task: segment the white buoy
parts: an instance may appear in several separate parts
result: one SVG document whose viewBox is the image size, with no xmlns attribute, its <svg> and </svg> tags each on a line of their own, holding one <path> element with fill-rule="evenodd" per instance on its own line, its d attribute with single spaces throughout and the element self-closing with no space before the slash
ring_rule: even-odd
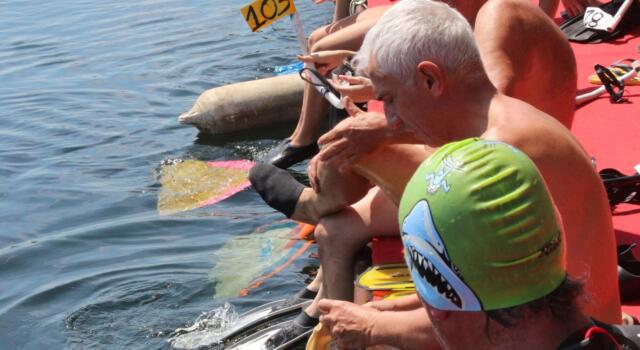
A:
<svg viewBox="0 0 640 350">
<path fill-rule="evenodd" d="M 179 116 L 179 123 L 184 124 L 190 124 L 202 131 L 214 134 L 219 134 L 266 126 L 287 121 L 296 120 L 299 116 L 301 109 L 304 83 L 297 74 L 292 74 L 232 84 L 207 90 L 200 95 L 191 109 Z"/>
</svg>

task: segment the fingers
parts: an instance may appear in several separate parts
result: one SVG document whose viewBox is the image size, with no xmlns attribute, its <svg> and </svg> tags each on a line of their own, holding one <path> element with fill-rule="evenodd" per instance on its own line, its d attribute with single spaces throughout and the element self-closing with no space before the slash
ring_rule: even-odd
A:
<svg viewBox="0 0 640 350">
<path fill-rule="evenodd" d="M 361 109 L 356 106 L 352 98 L 351 98 L 347 96 L 342 99 L 342 102 L 345 107 L 345 109 L 350 116 L 355 116 L 360 113 L 364 113 Z"/>
<path fill-rule="evenodd" d="M 298 60 L 299 60 L 306 63 L 314 63 L 315 61 L 312 56 L 308 55 L 297 55 Z"/>
<path fill-rule="evenodd" d="M 318 165 L 319 161 L 317 156 L 313 158 L 312 158 L 309 164 L 308 169 L 308 176 L 312 188 L 316 193 L 320 193 L 320 189 L 317 172 L 318 174 Z"/>
<path fill-rule="evenodd" d="M 376 310 L 381 311 L 390 311 L 391 309 L 385 306 L 384 302 L 376 301 L 373 301 L 363 304 L 364 307 L 369 307 Z"/>
<path fill-rule="evenodd" d="M 342 50 L 327 50 L 325 51 L 321 51 L 315 52 L 305 55 L 297 55 L 298 59 L 304 62 L 311 63 L 329 63 L 338 61 L 343 59 L 345 54 Z"/>
<path fill-rule="evenodd" d="M 343 81 L 345 81 L 351 84 L 363 84 L 369 80 L 368 78 L 363 77 L 359 76 L 339 75 L 338 78 Z"/>
<path fill-rule="evenodd" d="M 325 161 L 336 161 L 340 162 L 342 160 L 335 159 L 331 159 L 339 156 L 338 155 L 347 149 L 348 143 L 347 139 L 342 138 L 334 142 L 327 144 L 319 155 L 320 160 Z"/>
<path fill-rule="evenodd" d="M 345 91 L 345 92 L 365 90 L 370 87 L 368 79 L 363 77 L 357 77 L 342 75 L 333 75 L 331 81 L 332 86 L 338 90 Z"/>
<path fill-rule="evenodd" d="M 318 308 L 319 312 L 323 314 L 329 314 L 335 302 L 334 300 L 328 299 L 321 299 L 318 303 Z"/>
<path fill-rule="evenodd" d="M 343 85 L 339 83 L 336 83 L 332 81 L 331 84 L 332 86 L 346 97 L 348 97 L 352 99 L 353 102 L 353 96 L 352 98 L 351 93 L 360 91 L 364 88 L 363 87 L 362 85 Z"/>
<path fill-rule="evenodd" d="M 343 98 L 345 97 L 349 97 L 352 101 L 359 100 L 357 97 L 358 94 L 361 89 L 361 86 L 348 85 L 344 85 L 336 84 L 332 82 L 331 84 L 338 92 Z"/>
<path fill-rule="evenodd" d="M 334 128 L 320 137 L 317 142 L 320 146 L 325 145 L 336 140 L 339 136 L 336 128 Z"/>
<path fill-rule="evenodd" d="M 351 171 L 354 163 L 357 161 L 358 157 L 359 156 L 354 154 L 347 157 L 339 163 L 338 171 L 343 174 L 347 173 Z"/>
</svg>

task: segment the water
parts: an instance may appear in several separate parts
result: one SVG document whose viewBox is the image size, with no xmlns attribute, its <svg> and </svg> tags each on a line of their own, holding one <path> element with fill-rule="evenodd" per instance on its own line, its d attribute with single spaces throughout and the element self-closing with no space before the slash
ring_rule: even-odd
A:
<svg viewBox="0 0 640 350">
<path fill-rule="evenodd" d="M 216 299 L 209 273 L 216 264 L 215 253 L 226 241 L 283 218 L 264 205 L 255 192 L 248 190 L 216 206 L 164 217 L 158 216 L 156 205 L 159 184 L 155 174 L 162 160 L 191 158 L 208 160 L 254 158 L 290 132 L 292 125 L 219 137 L 198 135 L 194 128 L 178 125 L 177 118 L 207 88 L 271 75 L 274 66 L 290 64 L 299 49 L 288 18 L 256 34 L 250 32 L 238 10 L 249 0 L 31 1 L 0 1 L 0 222 L 0 349 L 166 349 L 169 333 L 230 302 L 238 312 L 299 289 L 307 276 L 300 271 L 312 262 L 302 259 L 286 273 L 269 281 L 246 298 Z M 297 6 L 307 31 L 329 21 L 333 6 L 299 2 Z"/>
</svg>

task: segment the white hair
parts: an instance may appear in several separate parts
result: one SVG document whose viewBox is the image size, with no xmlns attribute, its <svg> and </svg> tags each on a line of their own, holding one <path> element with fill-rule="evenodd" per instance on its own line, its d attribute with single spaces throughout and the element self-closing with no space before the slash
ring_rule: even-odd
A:
<svg viewBox="0 0 640 350">
<path fill-rule="evenodd" d="M 389 75 L 407 82 L 414 81 L 416 70 L 418 63 L 425 60 L 432 61 L 447 73 L 456 75 L 471 68 L 482 70 L 482 66 L 471 26 L 460 13 L 446 4 L 438 1 L 424 0 L 402 0 L 387 11 L 366 35 L 361 48 L 355 58 L 354 66 L 360 70 L 367 66 L 370 56 L 375 60 L 378 74 Z"/>
</svg>

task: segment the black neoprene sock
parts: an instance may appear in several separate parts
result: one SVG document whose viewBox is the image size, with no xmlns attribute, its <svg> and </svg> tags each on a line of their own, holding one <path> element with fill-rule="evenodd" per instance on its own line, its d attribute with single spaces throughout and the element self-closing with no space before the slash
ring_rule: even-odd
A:
<svg viewBox="0 0 640 350">
<path fill-rule="evenodd" d="M 250 170 L 249 177 L 250 181 L 255 189 L 261 197 L 268 205 L 284 214 L 289 218 L 293 213 L 299 198 L 305 186 L 297 181 L 290 173 L 285 170 L 280 169 L 273 165 L 264 163 L 258 163 Z"/>
<path fill-rule="evenodd" d="M 296 317 L 294 322 L 305 328 L 309 328 L 314 327 L 319 323 L 319 318 L 312 317 L 308 315 L 305 311 L 303 311 Z"/>
<path fill-rule="evenodd" d="M 301 290 L 295 295 L 296 298 L 305 299 L 314 299 L 318 293 L 318 291 L 312 291 L 305 287 Z"/>
</svg>

